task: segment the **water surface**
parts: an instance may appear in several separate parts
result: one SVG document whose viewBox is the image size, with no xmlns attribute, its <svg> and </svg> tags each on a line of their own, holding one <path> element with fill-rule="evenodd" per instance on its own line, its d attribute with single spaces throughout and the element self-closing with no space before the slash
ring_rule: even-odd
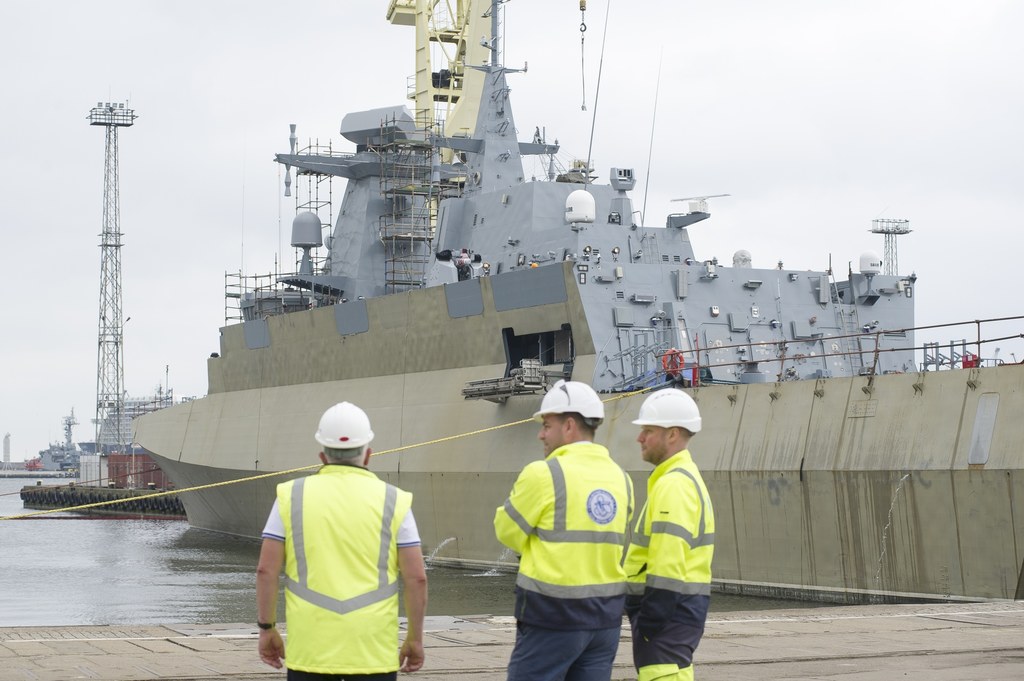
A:
<svg viewBox="0 0 1024 681">
<path fill-rule="evenodd" d="M 185 521 L 77 517 L 59 513 L 26 520 L 0 520 L 0 626 L 119 625 L 139 624 L 255 622 L 255 571 L 261 543 L 190 528 Z M 429 615 L 512 615 L 514 574 L 429 566 Z M 798 602 L 713 594 L 712 611 L 745 610 L 808 606 Z M 0 479 L 0 517 L 24 513 L 18 491 L 34 479 Z"/>
</svg>

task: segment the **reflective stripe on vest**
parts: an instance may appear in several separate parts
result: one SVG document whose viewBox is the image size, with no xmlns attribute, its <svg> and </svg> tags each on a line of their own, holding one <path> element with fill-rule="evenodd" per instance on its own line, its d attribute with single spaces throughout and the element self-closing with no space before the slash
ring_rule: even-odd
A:
<svg viewBox="0 0 1024 681">
<path fill-rule="evenodd" d="M 652 575 L 648 574 L 646 580 L 646 586 L 663 590 L 670 591 L 684 595 L 710 595 L 711 591 L 711 587 L 710 583 L 696 582 L 686 582 L 670 578 Z"/>
<path fill-rule="evenodd" d="M 397 496 L 397 490 L 391 484 L 386 485 L 386 490 L 382 521 L 381 540 L 377 563 L 378 573 L 378 588 L 355 597 L 339 600 L 310 589 L 308 585 L 308 566 L 306 558 L 303 524 L 303 489 L 306 478 L 300 478 L 293 483 L 291 494 L 291 525 L 298 581 L 285 576 L 286 586 L 292 593 L 313 604 L 338 614 L 345 614 L 388 598 L 398 593 L 398 582 L 388 583 L 388 560 L 392 537 L 391 527 L 395 511 Z"/>
<path fill-rule="evenodd" d="M 692 548 L 714 545 L 714 533 L 706 533 L 706 505 L 700 486 L 693 474 L 683 468 L 670 469 L 666 474 L 679 472 L 683 474 L 691 480 L 696 488 L 701 508 L 697 536 L 693 535 L 683 526 L 669 522 L 652 522 L 651 529 L 651 534 L 656 532 L 668 534 L 681 538 Z M 650 535 L 644 535 L 648 544 L 640 545 L 649 545 Z"/>
<path fill-rule="evenodd" d="M 516 581 L 516 585 L 527 590 L 547 596 L 555 598 L 576 599 L 620 596 L 625 592 L 624 583 L 618 582 L 603 584 L 574 586 L 553 584 L 535 579 L 525 575 L 520 572 Z"/>
</svg>

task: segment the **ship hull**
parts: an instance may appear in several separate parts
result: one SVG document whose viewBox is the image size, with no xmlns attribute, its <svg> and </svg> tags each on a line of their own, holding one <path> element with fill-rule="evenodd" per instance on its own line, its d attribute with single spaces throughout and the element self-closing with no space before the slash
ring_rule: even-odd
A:
<svg viewBox="0 0 1024 681">
<path fill-rule="evenodd" d="M 1024 473 L 1021 456 L 1024 366 L 753 385 L 705 386 L 694 390 L 706 423 L 690 447 L 705 476 L 717 511 L 715 582 L 730 590 L 847 602 L 920 598 L 1019 599 L 1024 555 Z M 310 437 L 322 404 L 343 398 L 366 404 L 378 436 L 371 468 L 384 478 L 412 492 L 425 552 L 441 547 L 436 559 L 461 564 L 514 564 L 493 536 L 492 518 L 522 466 L 541 455 L 535 424 L 527 420 L 540 397 L 514 397 L 504 405 L 457 399 L 463 381 L 495 367 L 473 370 L 387 377 L 374 381 L 343 381 L 221 394 L 147 416 L 167 433 L 191 432 L 216 443 L 256 428 L 266 444 L 254 451 L 250 465 L 218 466 L 215 445 L 205 449 L 213 458 L 198 463 L 188 447 L 177 457 L 158 456 L 159 463 L 181 487 L 225 483 L 274 471 L 289 472 L 181 495 L 193 526 L 249 537 L 259 536 L 274 497 L 274 485 L 315 461 L 316 448 Z M 640 459 L 632 424 L 643 395 L 612 400 L 598 438 L 633 476 L 642 499 L 647 468 Z"/>
<path fill-rule="evenodd" d="M 345 399 L 367 410 L 376 433 L 371 470 L 414 494 L 413 507 L 425 548 L 439 560 L 468 564 L 515 564 L 493 535 L 492 520 L 521 468 L 542 455 L 532 416 L 541 401 L 540 392 L 493 400 L 462 398 L 467 383 L 509 375 L 515 349 L 527 343 L 551 348 L 547 355 L 575 379 L 589 381 L 603 370 L 571 268 L 549 267 L 369 300 L 290 314 L 222 329 L 221 356 L 210 360 L 210 395 L 138 418 L 135 437 L 184 492 L 181 499 L 193 526 L 248 537 L 259 537 L 280 481 L 315 470 L 317 449 L 312 435 L 324 409 Z M 732 590 L 849 602 L 906 598 L 1021 598 L 1024 551 L 1024 365 L 996 367 L 761 383 L 704 385 L 691 390 L 703 415 L 703 427 L 689 448 L 706 479 L 716 511 L 715 581 Z M 606 417 L 596 437 L 634 478 L 641 503 L 649 467 L 641 461 L 634 424 L 644 393 L 607 394 Z"/>
</svg>

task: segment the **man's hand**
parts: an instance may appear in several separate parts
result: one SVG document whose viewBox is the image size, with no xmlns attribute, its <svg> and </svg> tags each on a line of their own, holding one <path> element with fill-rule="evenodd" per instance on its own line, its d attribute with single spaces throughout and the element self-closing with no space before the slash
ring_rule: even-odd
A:
<svg viewBox="0 0 1024 681">
<path fill-rule="evenodd" d="M 282 661 L 285 656 L 285 648 L 284 643 L 280 634 L 276 628 L 266 630 L 261 630 L 259 634 L 259 652 L 261 660 L 265 663 L 275 668 L 282 669 Z M 422 650 L 421 652 L 421 662 L 422 660 Z"/>
<path fill-rule="evenodd" d="M 262 544 L 256 575 L 257 622 L 276 622 L 275 615 L 277 611 L 277 601 L 279 578 L 285 559 L 285 545 L 283 541 L 265 537 Z M 281 634 L 274 628 L 266 630 L 260 629 L 258 648 L 261 660 L 267 664 L 278 669 L 282 667 L 281 659 L 285 657 L 285 649 Z"/>
<path fill-rule="evenodd" d="M 402 672 L 415 672 L 421 668 L 424 661 L 423 632 L 424 620 L 427 602 L 427 580 L 422 552 L 419 545 L 398 548 L 399 571 L 403 580 L 406 621 L 406 636 L 400 650 L 400 663 Z"/>
<path fill-rule="evenodd" d="M 424 662 L 424 651 L 422 643 L 417 641 L 411 641 L 408 639 L 404 641 L 400 651 L 400 657 L 401 671 L 406 672 L 414 672 L 420 669 Z"/>
</svg>

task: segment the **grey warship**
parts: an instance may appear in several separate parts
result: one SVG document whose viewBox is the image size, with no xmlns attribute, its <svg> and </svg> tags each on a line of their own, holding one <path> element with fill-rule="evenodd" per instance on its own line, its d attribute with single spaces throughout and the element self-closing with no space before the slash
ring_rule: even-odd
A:
<svg viewBox="0 0 1024 681">
<path fill-rule="evenodd" d="M 512 563 L 494 537 L 490 521 L 522 466 L 541 455 L 530 419 L 547 387 L 561 377 L 589 382 L 607 398 L 607 418 L 597 435 L 643 490 L 647 469 L 639 457 L 632 424 L 645 391 L 674 385 L 692 391 L 706 422 L 692 449 L 713 496 L 719 520 L 714 576 L 720 589 L 852 602 L 909 598 L 1021 598 L 1024 587 L 1024 473 L 1018 445 L 1024 438 L 1024 368 L 982 360 L 918 364 L 914 327 L 915 276 L 888 272 L 879 256 L 865 251 L 854 270 L 758 268 L 741 248 L 728 263 L 697 253 L 690 229 L 710 217 L 709 197 L 694 197 L 658 224 L 645 224 L 632 199 L 638 175 L 631 168 L 611 167 L 600 182 L 588 159 L 562 167 L 539 125 L 531 141 L 519 141 L 508 80 L 517 75 L 501 63 L 497 2 L 442 20 L 432 15 L 432 3 L 392 0 L 387 11 L 391 23 L 416 27 L 417 45 L 446 42 L 449 60 L 436 66 L 418 50 L 414 112 L 403 106 L 346 114 L 340 132 L 356 151 L 296 147 L 276 157 L 287 168 L 285 193 L 297 193 L 292 245 L 302 253 L 294 273 L 240 280 L 226 291 L 238 315 L 221 329 L 220 351 L 208 361 L 209 395 L 138 418 L 134 437 L 183 490 L 181 498 L 192 526 L 248 537 L 259 536 L 279 482 L 313 461 L 316 420 L 327 406 L 346 399 L 367 409 L 377 434 L 372 470 L 411 492 L 424 546 L 444 562 L 473 566 Z M 336 220 L 321 188 L 334 177 L 346 181 Z M 543 178 L 527 178 L 522 160 L 535 155 L 550 168 Z M 283 474 L 240 483 L 230 482 L 275 471 Z"/>
<path fill-rule="evenodd" d="M 46 449 L 40 450 L 37 458 L 29 462 L 26 467 L 32 470 L 61 471 L 71 474 L 78 472 L 82 450 L 74 443 L 72 435 L 74 426 L 79 424 L 72 409 L 70 414 L 62 418 L 61 422 L 64 434 L 64 442 L 50 443 Z"/>
</svg>

